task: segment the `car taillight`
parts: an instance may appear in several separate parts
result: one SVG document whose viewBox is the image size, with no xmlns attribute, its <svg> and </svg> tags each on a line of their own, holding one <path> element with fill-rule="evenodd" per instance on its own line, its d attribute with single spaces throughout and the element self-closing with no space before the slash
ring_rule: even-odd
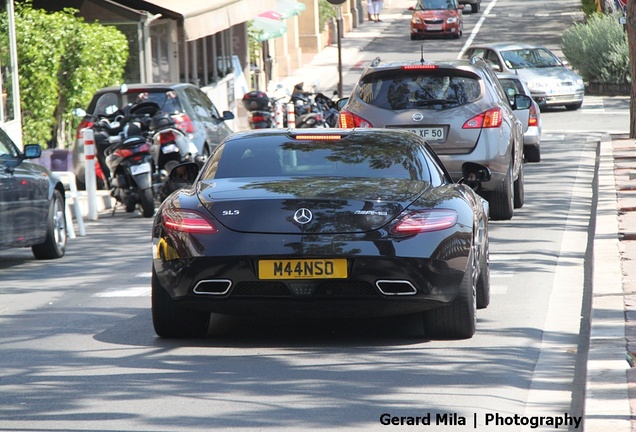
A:
<svg viewBox="0 0 636 432">
<path fill-rule="evenodd" d="M 410 235 L 441 230 L 453 227 L 457 223 L 458 215 L 456 211 L 451 209 L 433 209 L 429 210 L 424 210 L 413 212 L 409 214 L 399 221 L 397 225 L 393 227 L 391 231 L 396 234 Z"/>
<path fill-rule="evenodd" d="M 83 131 L 84 129 L 92 127 L 95 123 L 89 120 L 82 120 L 77 129 L 76 134 L 76 139 L 83 139 Z"/>
<path fill-rule="evenodd" d="M 174 132 L 169 130 L 167 130 L 159 133 L 159 144 L 162 145 L 176 141 L 176 138 Z"/>
<path fill-rule="evenodd" d="M 492 128 L 496 128 L 501 126 L 502 122 L 502 112 L 501 108 L 493 108 L 470 119 L 465 122 L 462 128 L 465 129 Z"/>
<path fill-rule="evenodd" d="M 358 127 L 363 128 L 370 128 L 374 126 L 371 123 L 364 119 L 348 111 L 344 110 L 339 113 L 339 127 L 344 128 L 354 128 Z"/>
<path fill-rule="evenodd" d="M 189 117 L 185 114 L 181 113 L 182 114 L 177 114 L 172 116 L 175 122 L 176 127 L 180 129 L 186 133 L 193 133 L 195 130 L 193 123 Z"/>
<path fill-rule="evenodd" d="M 187 233 L 204 234 L 214 234 L 218 232 L 215 226 L 201 214 L 194 211 L 182 209 L 166 209 L 162 214 L 162 225 L 169 230 Z"/>
<path fill-rule="evenodd" d="M 534 105 L 531 105 L 529 111 L 528 126 L 538 126 L 538 118 L 536 109 Z"/>
</svg>

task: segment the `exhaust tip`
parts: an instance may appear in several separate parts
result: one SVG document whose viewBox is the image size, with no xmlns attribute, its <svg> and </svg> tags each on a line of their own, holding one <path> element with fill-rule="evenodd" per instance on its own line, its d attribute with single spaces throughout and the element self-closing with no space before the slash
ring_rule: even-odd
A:
<svg viewBox="0 0 636 432">
<path fill-rule="evenodd" d="M 213 280 L 205 280 L 199 281 L 193 290 L 193 293 L 199 295 L 224 295 L 228 293 L 232 284 L 231 280 L 223 279 L 215 279 Z"/>
<path fill-rule="evenodd" d="M 378 289 L 383 295 L 391 296 L 410 295 L 414 295 L 417 293 L 417 289 L 413 285 L 411 282 L 403 280 L 379 280 L 375 283 Z"/>
</svg>

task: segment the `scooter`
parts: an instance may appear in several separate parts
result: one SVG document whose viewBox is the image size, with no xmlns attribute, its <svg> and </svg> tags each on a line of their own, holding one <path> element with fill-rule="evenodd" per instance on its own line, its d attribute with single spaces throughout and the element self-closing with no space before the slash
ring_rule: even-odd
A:
<svg viewBox="0 0 636 432">
<path fill-rule="evenodd" d="M 192 141 L 188 139 L 186 134 L 176 126 L 176 122 L 172 116 L 164 112 L 159 112 L 152 116 L 148 137 L 152 145 L 150 151 L 154 162 L 153 185 L 153 190 L 156 197 L 162 201 L 169 195 L 165 186 L 170 171 L 175 167 L 183 163 L 190 162 L 196 162 L 201 168 L 205 161 L 205 157 L 199 154 L 197 147 Z"/>
<path fill-rule="evenodd" d="M 152 179 L 154 163 L 150 152 L 151 146 L 146 136 L 152 113 L 156 113 L 158 106 L 146 102 L 139 104 L 125 107 L 117 112 L 112 119 L 105 117 L 96 122 L 93 127 L 97 133 L 106 134 L 109 145 L 103 152 L 103 159 L 109 174 L 108 181 L 111 196 L 124 205 L 126 212 L 133 212 L 139 204 L 144 217 L 152 217 L 154 213 L 154 197 Z M 117 209 L 115 205 L 113 212 Z"/>
<path fill-rule="evenodd" d="M 150 151 L 151 146 L 144 136 L 138 133 L 136 126 L 126 125 L 123 140 L 113 143 L 105 152 L 107 165 L 111 174 L 110 178 L 111 196 L 124 205 L 126 212 L 133 212 L 139 203 L 144 217 L 152 217 L 154 213 L 154 196 L 152 184 L 153 160 Z"/>
</svg>

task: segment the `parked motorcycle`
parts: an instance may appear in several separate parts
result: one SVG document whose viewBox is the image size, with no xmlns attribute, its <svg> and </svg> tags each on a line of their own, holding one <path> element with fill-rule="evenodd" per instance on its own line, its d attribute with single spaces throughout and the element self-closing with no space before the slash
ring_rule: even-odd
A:
<svg viewBox="0 0 636 432">
<path fill-rule="evenodd" d="M 150 101 L 121 108 L 112 116 L 103 117 L 93 125 L 95 135 L 106 136 L 109 144 L 103 151 L 102 158 L 105 164 L 105 171 L 109 172 L 108 182 L 110 193 L 119 203 L 123 204 L 127 212 L 133 212 L 139 204 L 144 217 L 152 217 L 154 213 L 154 197 L 152 180 L 154 163 L 150 152 L 151 146 L 147 137 L 148 128 L 153 114 L 157 112 L 158 106 Z"/>
<path fill-rule="evenodd" d="M 251 129 L 258 129 L 284 127 L 286 124 L 286 108 L 283 103 L 283 100 L 289 97 L 289 93 L 282 95 L 280 93 L 282 86 L 278 85 L 272 95 L 268 95 L 265 91 L 252 91 L 245 94 L 242 99 L 242 103 L 248 113 L 248 124 Z"/>
<path fill-rule="evenodd" d="M 335 127 L 338 125 L 339 117 L 339 112 L 336 103 L 333 99 L 328 97 L 321 92 L 315 94 L 314 98 L 316 103 L 323 114 L 324 119 L 325 127 Z"/>
<path fill-rule="evenodd" d="M 170 171 L 175 167 L 183 163 L 190 162 L 195 162 L 201 167 L 205 161 L 205 157 L 199 154 L 198 150 L 195 144 L 187 137 L 186 133 L 177 127 L 175 120 L 170 114 L 163 112 L 158 112 L 152 116 L 150 124 L 148 137 L 152 145 L 150 151 L 152 155 L 154 164 L 153 185 L 153 189 L 156 197 L 162 201 L 169 195 L 165 186 Z"/>
<path fill-rule="evenodd" d="M 323 113 L 321 108 L 316 102 L 314 93 L 307 92 L 303 89 L 304 83 L 302 82 L 295 85 L 290 99 L 290 103 L 293 103 L 295 108 L 295 128 L 313 128 L 326 127 Z"/>
</svg>

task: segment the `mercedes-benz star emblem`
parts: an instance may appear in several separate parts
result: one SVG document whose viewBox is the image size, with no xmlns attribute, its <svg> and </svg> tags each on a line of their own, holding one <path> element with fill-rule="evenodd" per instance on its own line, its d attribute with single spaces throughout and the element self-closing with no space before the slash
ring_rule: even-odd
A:
<svg viewBox="0 0 636 432">
<path fill-rule="evenodd" d="M 416 112 L 418 113 L 416 113 L 412 115 L 412 119 L 417 122 L 422 121 L 424 117 L 422 113 Z"/>
<path fill-rule="evenodd" d="M 301 224 L 305 224 L 309 223 L 312 219 L 313 216 L 311 211 L 309 209 L 305 208 L 301 208 L 296 211 L 294 215 L 294 219 L 297 223 Z"/>
</svg>

